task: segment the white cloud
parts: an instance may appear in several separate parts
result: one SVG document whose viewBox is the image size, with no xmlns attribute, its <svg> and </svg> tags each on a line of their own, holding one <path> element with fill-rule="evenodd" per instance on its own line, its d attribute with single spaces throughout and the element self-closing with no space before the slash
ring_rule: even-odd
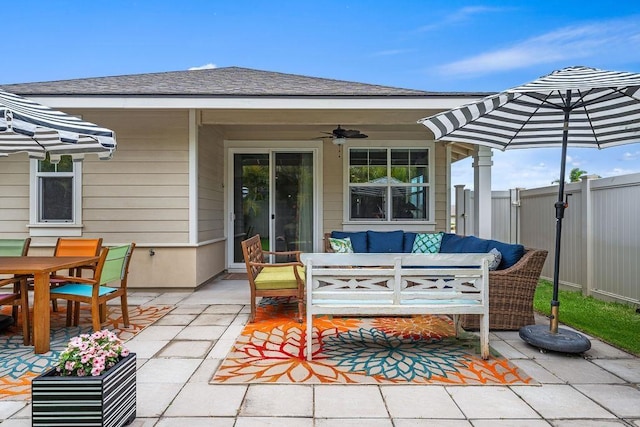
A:
<svg viewBox="0 0 640 427">
<path fill-rule="evenodd" d="M 637 151 L 633 152 L 625 152 L 622 157 L 622 160 L 626 161 L 633 160 L 640 158 L 640 151 Z"/>
<path fill-rule="evenodd" d="M 527 68 L 535 65 L 562 62 L 584 62 L 587 58 L 601 62 L 606 58 L 617 58 L 629 61 L 639 57 L 638 50 L 629 48 L 640 36 L 640 17 L 605 21 L 581 25 L 569 26 L 528 39 L 509 47 L 480 54 L 441 66 L 438 70 L 441 74 L 449 76 L 453 75 L 464 76 L 485 74 Z"/>
<path fill-rule="evenodd" d="M 417 32 L 426 32 L 448 27 L 454 24 L 468 21 L 478 15 L 495 12 L 499 12 L 506 9 L 502 8 L 480 6 L 467 6 L 469 7 L 464 7 L 457 10 L 453 13 L 447 16 L 438 18 L 436 23 L 426 25 L 419 28 Z"/>
<path fill-rule="evenodd" d="M 391 50 L 387 50 L 375 52 L 371 55 L 372 57 L 393 56 L 399 55 L 407 53 L 411 53 L 416 51 L 416 49 L 389 49 Z"/>
<path fill-rule="evenodd" d="M 191 67 L 187 70 L 196 70 L 213 69 L 218 67 L 216 65 L 212 63 L 209 63 L 201 66 Z"/>
</svg>

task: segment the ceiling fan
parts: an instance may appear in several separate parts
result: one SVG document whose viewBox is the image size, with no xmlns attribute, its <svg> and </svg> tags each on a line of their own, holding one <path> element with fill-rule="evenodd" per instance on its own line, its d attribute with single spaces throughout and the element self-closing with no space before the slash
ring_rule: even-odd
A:
<svg viewBox="0 0 640 427">
<path fill-rule="evenodd" d="M 332 137 L 332 142 L 337 145 L 341 145 L 345 143 L 347 139 L 355 138 L 359 139 L 368 137 L 368 135 L 362 133 L 358 130 L 352 129 L 343 129 L 339 124 L 338 127 L 330 132 L 321 132 Z M 318 137 L 321 138 L 326 138 L 324 137 Z"/>
</svg>

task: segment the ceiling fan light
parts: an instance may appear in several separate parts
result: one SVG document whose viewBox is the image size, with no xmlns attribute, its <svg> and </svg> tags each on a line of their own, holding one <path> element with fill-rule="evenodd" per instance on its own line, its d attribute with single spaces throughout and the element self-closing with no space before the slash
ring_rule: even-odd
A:
<svg viewBox="0 0 640 427">
<path fill-rule="evenodd" d="M 335 137 L 337 138 L 333 138 L 332 143 L 336 145 L 342 145 L 346 143 L 346 138 L 340 137 Z"/>
</svg>

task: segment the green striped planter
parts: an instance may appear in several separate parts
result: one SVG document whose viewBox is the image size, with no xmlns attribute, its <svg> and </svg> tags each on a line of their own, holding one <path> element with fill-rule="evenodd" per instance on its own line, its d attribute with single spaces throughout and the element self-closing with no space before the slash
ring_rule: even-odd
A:
<svg viewBox="0 0 640 427">
<path fill-rule="evenodd" d="M 57 376 L 53 368 L 32 380 L 32 426 L 89 426 L 116 427 L 130 424 L 136 418 L 136 353 L 131 353 L 102 375 L 82 377 Z"/>
</svg>

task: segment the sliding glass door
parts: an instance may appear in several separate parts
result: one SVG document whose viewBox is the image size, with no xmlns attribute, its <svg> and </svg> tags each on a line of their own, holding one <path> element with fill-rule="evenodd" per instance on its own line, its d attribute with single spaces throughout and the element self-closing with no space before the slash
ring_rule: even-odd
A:
<svg viewBox="0 0 640 427">
<path fill-rule="evenodd" d="M 230 228 L 233 239 L 230 239 L 230 268 L 245 268 L 240 241 L 257 234 L 261 237 L 263 249 L 274 251 L 284 251 L 299 250 L 307 252 L 313 252 L 314 228 L 314 188 L 313 184 L 314 152 L 280 151 L 263 153 L 237 152 L 232 154 L 233 162 L 233 185 L 231 201 Z M 289 257 L 282 257 L 276 261 L 287 261 Z"/>
</svg>

